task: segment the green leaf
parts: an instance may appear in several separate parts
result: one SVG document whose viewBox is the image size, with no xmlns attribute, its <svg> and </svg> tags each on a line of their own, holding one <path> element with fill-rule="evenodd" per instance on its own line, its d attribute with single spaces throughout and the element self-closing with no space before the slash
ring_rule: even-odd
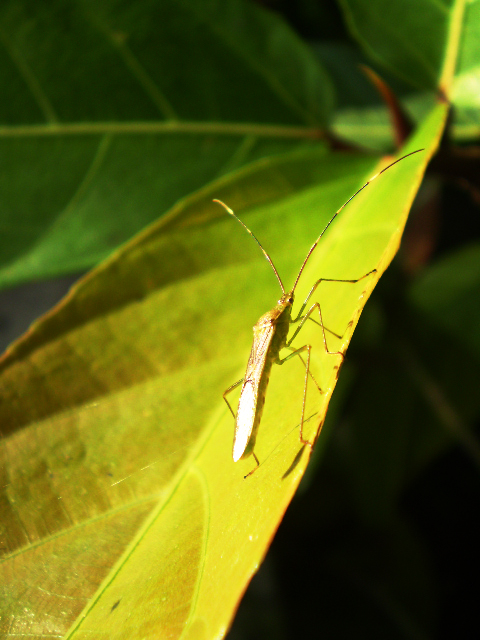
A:
<svg viewBox="0 0 480 640">
<path fill-rule="evenodd" d="M 478 321 L 480 314 L 480 247 L 479 243 L 474 243 L 443 259 L 429 268 L 414 284 L 411 289 L 411 299 L 415 306 L 437 326 L 452 335 L 466 347 L 473 350 L 480 356 L 480 335 Z"/>
<path fill-rule="evenodd" d="M 260 161 L 207 187 L 182 202 L 78 284 L 57 308 L 34 325 L 26 336 L 11 347 L 1 361 L 3 493 L 1 520 L 4 528 L 1 611 L 2 632 L 59 635 L 102 638 L 217 637 L 226 631 L 246 585 L 258 566 L 308 463 L 309 451 L 297 439 L 304 380 L 301 364 L 293 361 L 273 370 L 256 450 L 262 466 L 246 481 L 242 477 L 253 468 L 251 458 L 233 464 L 231 456 L 233 421 L 221 397 L 224 390 L 243 374 L 254 321 L 274 304 L 279 294 L 274 276 L 252 240 L 211 200 L 214 196 L 227 202 L 263 242 L 286 282 L 292 283 L 309 247 L 333 213 L 374 171 L 372 159 L 317 150 Z M 343 334 L 341 341 L 328 336 L 330 350 L 346 348 L 360 312 L 376 281 L 395 254 L 411 203 L 444 126 L 447 108 L 442 104 L 434 110 L 404 152 L 424 147 L 426 151 L 406 159 L 377 179 L 344 210 L 323 238 L 304 272 L 297 291 L 297 306 L 318 277 L 356 279 L 376 267 L 377 273 L 355 285 L 329 282 L 317 290 L 326 327 Z M 305 435 L 314 440 L 338 375 L 339 357 L 325 355 L 320 327 L 308 322 L 295 344 L 312 343 L 312 372 L 325 393 L 308 388 Z"/>
<path fill-rule="evenodd" d="M 451 99 L 455 107 L 454 131 L 457 138 L 469 139 L 478 138 L 480 130 L 479 104 L 479 94 L 478 87 L 480 83 L 480 67 L 479 63 L 480 55 L 479 47 L 480 37 L 480 6 L 478 2 L 468 2 L 465 8 L 465 16 L 462 37 L 459 43 L 459 57 L 453 85 Z"/>
<path fill-rule="evenodd" d="M 352 32 L 370 56 L 412 85 L 423 90 L 428 88 L 436 91 L 439 87 L 448 95 L 458 53 L 458 40 L 461 33 L 465 0 L 446 0 L 436 3 L 412 0 L 394 0 L 386 4 L 380 0 L 369 2 L 362 0 L 340 0 L 348 24 Z"/>
<path fill-rule="evenodd" d="M 251 4 L 235 0 L 224 2 L 146 0 L 140 3 L 79 1 L 74 3 L 52 2 L 47 5 L 9 0 L 0 6 L 0 82 L 3 98 L 0 108 L 0 181 L 2 229 L 0 240 L 0 286 L 82 270 L 97 263 L 123 242 L 173 206 L 176 201 L 214 179 L 259 158 L 303 147 L 330 119 L 333 92 L 328 77 L 311 51 L 278 17 Z"/>
</svg>

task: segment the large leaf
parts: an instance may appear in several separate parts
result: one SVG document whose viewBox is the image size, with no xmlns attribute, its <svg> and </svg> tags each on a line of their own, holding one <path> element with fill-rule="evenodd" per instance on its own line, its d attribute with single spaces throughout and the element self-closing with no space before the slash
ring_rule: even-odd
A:
<svg viewBox="0 0 480 640">
<path fill-rule="evenodd" d="M 400 0 L 394 0 L 387 5 L 379 0 L 368 2 L 364 0 L 340 0 L 351 29 L 365 49 L 379 62 L 418 88 L 449 92 L 458 54 L 459 38 L 462 32 L 465 4 L 465 0 L 447 0 L 440 2 L 405 3 Z"/>
<path fill-rule="evenodd" d="M 430 108 L 427 90 L 441 90 L 455 107 L 452 117 L 453 131 L 456 139 L 473 139 L 479 136 L 479 92 L 480 72 L 478 63 L 480 34 L 479 3 L 449 0 L 443 3 L 394 1 L 388 3 L 359 0 L 340 0 L 348 26 L 370 59 L 380 65 L 382 77 L 389 72 L 393 75 L 390 81 L 401 78 L 410 86 L 414 86 L 421 93 L 409 94 L 403 89 L 405 107 L 418 119 Z M 369 104 L 359 105 L 356 99 L 335 115 L 334 129 L 342 136 L 368 144 L 367 139 L 371 136 L 369 144 L 384 145 L 391 135 L 387 112 L 382 104 L 376 104 L 370 97 Z M 358 96 L 365 101 L 369 98 L 358 72 L 350 62 L 342 65 L 341 78 L 329 60 L 329 55 L 322 55 L 336 87 L 348 83 L 350 92 L 354 87 Z M 341 50 L 335 52 L 336 65 L 344 59 L 345 53 Z"/>
<path fill-rule="evenodd" d="M 480 314 L 480 247 L 477 242 L 466 246 L 454 254 L 448 256 L 433 266 L 413 285 L 410 293 L 412 300 L 418 309 L 430 317 L 431 321 L 457 338 L 459 342 L 464 343 L 465 347 L 480 354 L 480 338 L 478 334 L 478 318 Z"/>
<path fill-rule="evenodd" d="M 251 239 L 210 199 L 214 196 L 227 201 L 263 241 L 288 286 L 293 280 L 307 250 L 330 216 L 375 170 L 370 159 L 317 151 L 299 152 L 283 159 L 267 160 L 213 184 L 182 203 L 75 287 L 67 298 L 6 353 L 2 361 L 3 511 L 5 561 L 2 565 L 2 633 L 62 636 L 72 624 L 70 637 L 129 638 L 161 637 L 212 638 L 224 633 L 248 581 L 254 573 L 304 471 L 311 450 L 300 445 L 298 434 L 304 375 L 296 359 L 273 372 L 256 450 L 262 466 L 248 479 L 242 477 L 255 466 L 251 458 L 234 464 L 231 459 L 232 419 L 221 397 L 225 388 L 243 374 L 254 321 L 277 301 L 279 291 L 272 272 Z M 311 258 L 297 290 L 297 306 L 317 278 L 358 278 L 375 267 L 379 271 L 357 285 L 331 283 L 318 289 L 326 326 L 344 335 L 337 341 L 329 334 L 329 349 L 345 348 L 368 294 L 396 251 L 409 208 L 429 158 L 440 137 L 447 110 L 442 105 L 432 112 L 405 152 L 424 146 L 426 151 L 403 161 L 377 179 L 342 212 Z M 296 344 L 312 343 L 312 371 L 324 393 L 309 388 L 305 434 L 314 440 L 336 380 L 340 358 L 325 354 L 319 327 L 311 323 L 299 335 Z"/>
<path fill-rule="evenodd" d="M 468 2 L 465 8 L 465 16 L 462 36 L 459 43 L 458 62 L 451 95 L 451 99 L 455 107 L 455 136 L 470 139 L 478 138 L 480 130 L 479 92 L 475 89 L 480 83 L 479 51 L 480 31 L 480 6 L 478 2 Z"/>
<path fill-rule="evenodd" d="M 118 0 L 36 3 L 8 0 L 0 6 L 0 82 L 3 98 L 0 108 L 0 180 L 2 231 L 0 238 L 0 287 L 89 268 L 183 197 L 207 183 L 258 158 L 303 148 L 324 133 L 333 116 L 334 91 L 330 76 L 310 48 L 277 16 L 243 0 L 208 1 L 190 0 L 182 2 L 151 0 L 130 4 Z M 451 74 L 461 34 L 463 2 L 440 5 L 415 0 L 378 6 L 344 1 L 344 10 L 369 55 L 423 90 L 431 87 Z M 475 2 L 468 7 L 461 46 L 461 68 L 454 96 L 461 115 L 459 135 L 472 136 L 478 129 L 475 95 L 477 29 Z M 370 147 L 387 148 L 392 138 L 384 107 L 373 104 L 361 107 L 354 98 L 335 118 L 335 132 Z M 354 60 L 341 61 L 335 51 L 337 87 L 348 83 L 351 95 L 363 96 L 365 91 L 354 75 Z M 420 120 L 431 107 L 431 102 L 422 95 L 411 100 L 409 106 Z"/>
<path fill-rule="evenodd" d="M 120 0 L 36 3 L 11 0 L 0 5 L 0 82 L 3 98 L 0 109 L 0 180 L 2 232 L 0 239 L 0 286 L 86 269 L 108 255 L 112 250 L 172 206 L 180 198 L 216 178 L 258 158 L 297 148 L 328 122 L 333 94 L 327 75 L 306 45 L 276 16 L 241 0 L 220 2 L 197 0 L 125 3 Z"/>
</svg>

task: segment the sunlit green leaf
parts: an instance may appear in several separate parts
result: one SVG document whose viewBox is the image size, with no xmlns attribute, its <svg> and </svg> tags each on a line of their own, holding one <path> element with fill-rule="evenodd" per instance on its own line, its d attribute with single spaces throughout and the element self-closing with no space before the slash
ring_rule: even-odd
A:
<svg viewBox="0 0 480 640">
<path fill-rule="evenodd" d="M 2 566 L 2 620 L 11 633 L 64 635 L 72 624 L 71 637 L 165 637 L 212 638 L 226 630 L 246 585 L 257 568 L 304 471 L 309 455 L 297 439 L 305 373 L 296 361 L 274 368 L 256 450 L 262 466 L 248 479 L 242 477 L 252 469 L 252 458 L 232 463 L 232 419 L 221 397 L 227 386 L 242 376 L 249 349 L 252 323 L 275 303 L 280 291 L 271 270 L 251 238 L 210 199 L 215 196 L 229 203 L 261 240 L 286 282 L 291 284 L 308 249 L 334 211 L 376 170 L 371 158 L 326 153 L 321 149 L 261 162 L 213 184 L 184 201 L 78 284 L 63 302 L 5 354 L 1 371 L 4 494 L 2 517 L 7 555 Z M 330 349 L 346 347 L 359 314 L 376 280 L 393 257 L 423 170 L 440 136 L 446 112 L 442 105 L 435 110 L 404 152 L 423 147 L 427 150 L 403 161 L 377 179 L 345 209 L 326 234 L 307 267 L 297 290 L 299 302 L 318 277 L 357 278 L 376 267 L 378 273 L 356 285 L 332 283 L 318 289 L 325 325 L 343 335 L 342 340 L 331 339 Z M 308 390 L 306 433 L 312 440 L 322 420 L 338 374 L 339 357 L 325 355 L 320 328 L 312 323 L 298 335 L 298 344 L 312 343 L 312 371 L 325 393 Z"/>
</svg>

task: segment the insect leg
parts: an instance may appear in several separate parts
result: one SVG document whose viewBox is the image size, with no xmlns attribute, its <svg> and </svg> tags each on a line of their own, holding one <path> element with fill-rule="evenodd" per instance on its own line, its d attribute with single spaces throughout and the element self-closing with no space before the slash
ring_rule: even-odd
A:
<svg viewBox="0 0 480 640">
<path fill-rule="evenodd" d="M 249 473 L 244 476 L 244 479 L 248 478 L 251 475 L 259 468 L 260 464 L 260 463 L 256 455 L 252 449 L 252 451 L 251 453 L 255 460 L 257 466 L 252 469 Z"/>
<path fill-rule="evenodd" d="M 320 393 L 322 393 L 322 391 L 310 370 L 310 359 L 311 345 L 305 345 L 297 349 L 295 349 L 287 345 L 286 348 L 290 349 L 293 352 L 284 359 L 278 359 L 276 362 L 281 365 L 295 356 L 299 356 L 300 359 L 305 367 L 305 378 L 300 427 L 300 435 L 299 433 L 300 440 L 303 445 L 307 445 L 312 449 L 314 444 L 307 439 L 304 438 L 303 433 L 304 420 L 306 403 L 308 376 L 312 378 Z M 307 351 L 307 356 L 306 363 L 301 355 L 302 351 Z"/>
<path fill-rule="evenodd" d="M 321 311 L 320 303 L 316 301 L 310 308 L 306 314 L 300 318 L 301 321 L 299 326 L 297 328 L 292 337 L 288 342 L 286 346 L 288 347 L 301 329 L 307 320 L 308 320 L 315 309 L 318 309 L 319 314 L 320 318 L 320 322 L 318 323 L 321 327 L 325 351 L 328 355 L 338 355 L 344 358 L 343 352 L 339 351 L 331 351 L 329 350 L 326 338 L 325 328 L 323 324 L 322 312 Z"/>
<path fill-rule="evenodd" d="M 226 397 L 227 393 L 228 394 L 240 385 L 244 380 L 244 377 L 233 384 L 223 392 L 223 399 L 224 399 L 234 419 L 236 419 L 236 416 L 231 406 Z"/>
<path fill-rule="evenodd" d="M 346 280 L 320 278 L 312 287 L 307 297 L 302 305 L 296 318 L 292 320 L 292 324 L 295 323 L 300 322 L 294 333 L 287 343 L 287 347 L 291 344 L 309 317 L 315 323 L 320 325 L 322 329 L 323 339 L 326 353 L 330 355 L 340 355 L 343 359 L 344 355 L 341 351 L 333 352 L 328 349 L 325 330 L 327 330 L 334 335 L 341 337 L 324 327 L 320 303 L 317 302 L 312 305 L 305 315 L 303 313 L 309 300 L 321 282 L 336 282 L 356 284 L 368 276 L 377 272 L 375 268 L 358 279 Z M 319 313 L 320 320 L 319 324 L 317 321 L 310 317 L 315 308 L 317 308 Z"/>
</svg>

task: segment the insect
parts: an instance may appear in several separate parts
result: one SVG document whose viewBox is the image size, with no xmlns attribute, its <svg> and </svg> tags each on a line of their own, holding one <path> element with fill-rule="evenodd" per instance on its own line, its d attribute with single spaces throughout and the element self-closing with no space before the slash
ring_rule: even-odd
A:
<svg viewBox="0 0 480 640">
<path fill-rule="evenodd" d="M 291 289 L 287 291 L 273 262 L 257 238 L 235 214 L 228 206 L 219 200 L 214 200 L 241 224 L 257 243 L 273 270 L 281 288 L 282 295 L 273 309 L 262 315 L 253 328 L 253 343 L 244 378 L 234 383 L 223 393 L 223 397 L 235 420 L 233 451 L 234 462 L 253 454 L 257 466 L 244 477 L 251 475 L 261 465 L 254 451 L 257 434 L 263 411 L 270 374 L 273 364 L 281 365 L 298 355 L 305 367 L 305 377 L 299 435 L 301 443 L 312 448 L 314 444 L 304 438 L 303 431 L 308 378 L 310 376 L 321 394 L 322 392 L 310 371 L 310 359 L 311 345 L 306 344 L 298 348 L 291 347 L 292 343 L 308 319 L 312 320 L 321 326 L 324 346 L 326 353 L 344 358 L 344 353 L 340 351 L 332 351 L 328 349 L 325 331 L 320 304 L 315 301 L 304 314 L 309 300 L 321 282 L 357 283 L 376 272 L 375 268 L 357 279 L 345 280 L 321 278 L 315 282 L 302 305 L 296 317 L 292 320 L 292 308 L 295 290 L 306 265 L 318 243 L 333 221 L 348 203 L 370 184 L 374 179 L 402 160 L 424 149 L 419 149 L 396 160 L 373 176 L 344 203 L 330 219 L 308 252 Z M 243 382 L 236 415 L 228 401 L 226 396 Z M 284 347 L 292 352 L 282 359 L 279 354 Z M 290 326 L 298 324 L 290 340 L 288 336 Z M 310 317 L 317 308 L 320 322 Z M 306 362 L 301 355 L 306 352 Z"/>
</svg>

